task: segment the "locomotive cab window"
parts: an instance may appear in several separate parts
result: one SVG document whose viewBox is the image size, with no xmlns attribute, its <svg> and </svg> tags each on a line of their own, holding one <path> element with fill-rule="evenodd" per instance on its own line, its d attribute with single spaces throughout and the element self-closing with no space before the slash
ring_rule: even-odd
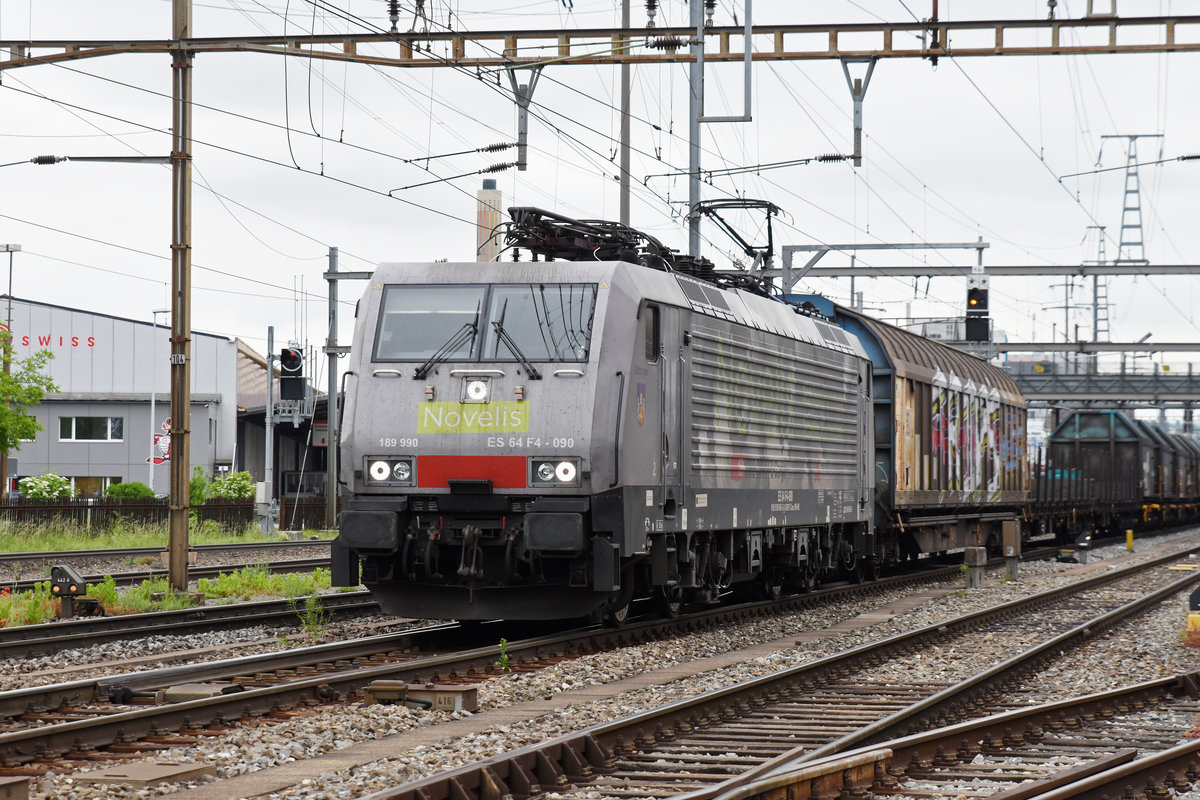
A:
<svg viewBox="0 0 1200 800">
<path fill-rule="evenodd" d="M 653 363 L 658 360 L 660 349 L 660 310 L 658 306 L 649 305 L 645 307 L 643 316 L 644 322 L 645 350 L 645 357 L 647 362 Z"/>
<path fill-rule="evenodd" d="M 485 360 L 518 360 L 522 355 L 532 361 L 575 362 L 587 360 L 596 299 L 596 287 L 592 284 L 539 284 L 535 285 L 499 285 L 492 287 L 489 300 L 483 352 Z"/>
<path fill-rule="evenodd" d="M 469 285 L 393 285 L 385 288 L 378 324 L 375 345 L 375 360 L 425 360 L 443 347 L 457 341 L 457 347 L 445 355 L 446 359 L 459 360 L 472 357 L 479 336 L 471 332 L 483 303 L 486 287 Z M 457 334 L 465 330 L 463 337 Z"/>
</svg>

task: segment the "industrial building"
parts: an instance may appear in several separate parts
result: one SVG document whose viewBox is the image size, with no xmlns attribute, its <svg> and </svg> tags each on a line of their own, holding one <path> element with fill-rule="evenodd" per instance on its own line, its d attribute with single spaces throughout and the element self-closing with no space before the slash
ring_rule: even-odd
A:
<svg viewBox="0 0 1200 800">
<path fill-rule="evenodd" d="M 58 388 L 30 411 L 44 429 L 10 455 L 10 489 L 20 478 L 52 471 L 70 479 L 78 497 L 98 496 L 111 484 L 126 481 L 144 482 L 161 495 L 168 492 L 170 456 L 169 321 L 160 311 L 153 323 L 11 297 L 11 311 L 3 311 L 9 317 L 15 360 L 45 349 L 53 354 L 47 370 Z M 244 469 L 263 480 L 267 359 L 239 339 L 193 331 L 191 341 L 191 376 L 190 469 L 198 465 L 211 475 Z M 292 472 L 324 468 L 323 441 L 310 453 L 308 445 L 311 418 L 294 427 L 290 422 L 276 427 L 275 486 L 298 482 Z M 310 475 L 305 485 L 315 485 Z M 324 475 L 315 483 L 324 486 Z"/>
</svg>

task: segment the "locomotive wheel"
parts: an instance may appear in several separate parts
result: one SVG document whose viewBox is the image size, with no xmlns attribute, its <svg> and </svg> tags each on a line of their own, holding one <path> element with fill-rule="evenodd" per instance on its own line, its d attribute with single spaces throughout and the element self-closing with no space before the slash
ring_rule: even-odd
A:
<svg viewBox="0 0 1200 800">
<path fill-rule="evenodd" d="M 683 605 L 682 590 L 677 587 L 663 586 L 656 586 L 654 596 L 656 608 L 660 616 L 670 619 L 677 617 L 680 613 Z"/>
<path fill-rule="evenodd" d="M 611 607 L 606 611 L 604 616 L 606 624 L 611 627 L 618 627 L 623 625 L 628 618 L 631 610 L 632 600 L 628 600 L 619 605 Z"/>
<path fill-rule="evenodd" d="M 624 624 L 630 613 L 633 601 L 634 587 L 634 574 L 630 569 L 622 570 L 621 579 L 621 587 L 605 609 L 604 618 L 606 624 L 613 627 L 617 627 Z"/>
</svg>

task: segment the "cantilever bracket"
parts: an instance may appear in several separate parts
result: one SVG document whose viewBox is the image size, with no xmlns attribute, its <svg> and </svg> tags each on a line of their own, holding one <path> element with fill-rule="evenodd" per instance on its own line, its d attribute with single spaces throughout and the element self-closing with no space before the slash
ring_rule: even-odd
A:
<svg viewBox="0 0 1200 800">
<path fill-rule="evenodd" d="M 844 74 L 853 99 L 854 148 L 853 155 L 854 166 L 861 166 L 862 160 L 862 104 L 877 60 L 874 56 L 867 58 L 846 58 L 840 59 Z M 852 78 L 849 67 L 851 63 L 868 65 L 865 74 L 862 78 Z"/>
<path fill-rule="evenodd" d="M 518 148 L 517 167 L 518 171 L 526 171 L 527 165 L 528 110 L 536 84 L 543 68 L 541 65 L 529 68 L 531 73 L 528 84 L 518 84 L 515 74 L 515 68 L 508 68 L 508 74 L 518 108 L 518 136 L 517 140 Z"/>
</svg>

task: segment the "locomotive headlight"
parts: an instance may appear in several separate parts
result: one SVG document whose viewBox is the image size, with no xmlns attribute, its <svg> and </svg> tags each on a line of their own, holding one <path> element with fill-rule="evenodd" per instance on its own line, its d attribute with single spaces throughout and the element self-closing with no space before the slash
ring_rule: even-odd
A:
<svg viewBox="0 0 1200 800">
<path fill-rule="evenodd" d="M 482 402 L 486 400 L 488 395 L 488 385 L 485 380 L 475 379 L 468 382 L 465 389 L 467 399 L 474 402 Z"/>
<path fill-rule="evenodd" d="M 554 475 L 560 482 L 567 483 L 574 483 L 577 474 L 577 470 L 575 464 L 569 461 L 562 461 L 554 468 Z"/>
<path fill-rule="evenodd" d="M 410 480 L 412 476 L 412 464 L 408 461 L 397 461 L 392 469 L 392 475 L 396 481 L 402 482 L 406 482 Z"/>
<path fill-rule="evenodd" d="M 372 480 L 377 481 L 386 481 L 392 473 L 391 467 L 386 461 L 378 460 L 371 463 L 369 469 L 369 473 Z"/>
<path fill-rule="evenodd" d="M 539 486 L 562 486 L 566 485 L 579 486 L 579 459 L 533 458 L 531 462 L 532 468 L 531 472 L 533 484 Z"/>
</svg>

